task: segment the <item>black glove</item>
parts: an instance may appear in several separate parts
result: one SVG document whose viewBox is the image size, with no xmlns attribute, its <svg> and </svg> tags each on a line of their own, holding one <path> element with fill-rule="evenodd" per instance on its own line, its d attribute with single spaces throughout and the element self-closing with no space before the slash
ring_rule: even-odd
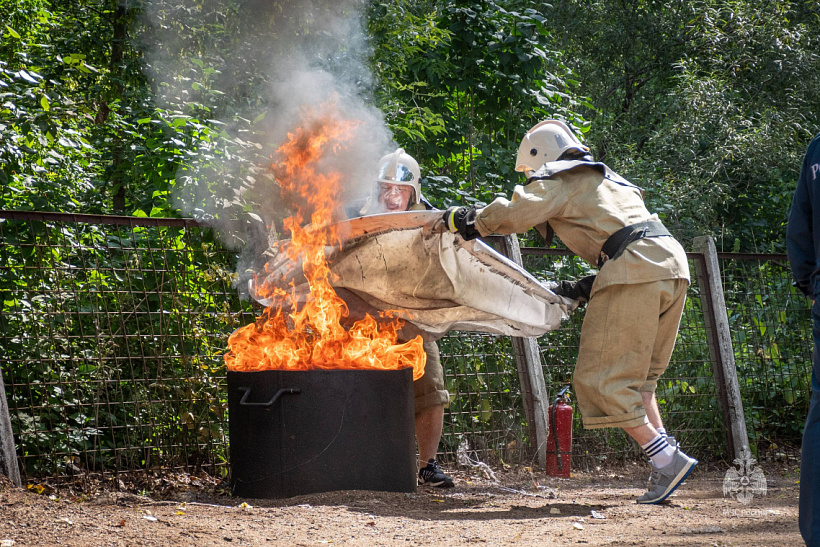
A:
<svg viewBox="0 0 820 547">
<path fill-rule="evenodd" d="M 466 240 L 471 240 L 481 235 L 475 227 L 476 211 L 475 207 L 460 207 L 454 206 L 447 209 L 443 215 L 443 219 L 448 230 L 453 233 L 458 233 Z"/>
<path fill-rule="evenodd" d="M 589 301 L 591 291 L 596 275 L 591 275 L 583 278 L 576 282 L 566 281 L 561 281 L 556 287 L 552 289 L 552 292 L 560 296 L 564 296 L 578 301 L 582 303 Z"/>
</svg>

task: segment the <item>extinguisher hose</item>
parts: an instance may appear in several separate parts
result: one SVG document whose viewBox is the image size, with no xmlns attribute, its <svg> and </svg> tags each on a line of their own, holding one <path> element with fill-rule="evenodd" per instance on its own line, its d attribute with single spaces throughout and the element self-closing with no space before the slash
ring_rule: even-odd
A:
<svg viewBox="0 0 820 547">
<path fill-rule="evenodd" d="M 559 471 L 563 471 L 563 465 L 558 436 L 557 429 L 556 419 L 557 405 L 564 397 L 570 387 L 569 384 L 563 388 L 559 392 L 551 407 L 552 410 L 550 418 L 550 426 L 555 446 L 557 462 Z"/>
</svg>

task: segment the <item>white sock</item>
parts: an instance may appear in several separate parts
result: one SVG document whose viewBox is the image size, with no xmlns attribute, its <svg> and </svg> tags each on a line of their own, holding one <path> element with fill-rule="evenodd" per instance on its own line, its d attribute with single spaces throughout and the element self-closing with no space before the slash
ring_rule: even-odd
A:
<svg viewBox="0 0 820 547">
<path fill-rule="evenodd" d="M 642 447 L 647 455 L 651 460 L 654 465 L 658 468 L 662 468 L 672 462 L 674 453 L 674 449 L 668 444 L 664 436 L 659 435 Z"/>
<path fill-rule="evenodd" d="M 665 429 L 665 428 L 661 427 L 656 429 L 658 433 L 662 436 L 673 449 L 677 446 L 677 442 L 675 438 L 669 435 Z"/>
</svg>

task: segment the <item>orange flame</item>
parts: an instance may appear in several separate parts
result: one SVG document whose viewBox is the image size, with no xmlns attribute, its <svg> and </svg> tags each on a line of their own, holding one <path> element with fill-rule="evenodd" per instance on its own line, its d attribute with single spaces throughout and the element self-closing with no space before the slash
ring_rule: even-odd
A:
<svg viewBox="0 0 820 547">
<path fill-rule="evenodd" d="M 341 321 L 348 316 L 347 306 L 329 283 L 330 269 L 326 260 L 325 245 L 341 246 L 342 239 L 330 222 L 339 206 L 341 173 L 322 173 L 319 166 L 329 153 L 337 154 L 344 149 L 343 143 L 353 136 L 358 123 L 341 118 L 330 103 L 321 109 L 303 112 L 307 120 L 289 135 L 287 141 L 277 149 L 278 162 L 273 165 L 273 172 L 279 184 L 282 196 L 296 211 L 283 222 L 284 229 L 292 234 L 285 252 L 295 266 L 299 260 L 310 289 L 307 300 L 300 309 L 296 304 L 295 285 L 290 292 L 269 284 L 259 288 L 259 293 L 275 302 L 254 323 L 241 327 L 230 336 L 228 342 L 230 350 L 224 357 L 228 369 L 236 371 L 332 369 L 395 369 L 413 367 L 413 377 L 418 380 L 423 374 L 426 358 L 420 336 L 404 344 L 397 344 L 397 332 L 404 323 L 387 312 L 381 314 L 382 322 L 368 315 L 345 330 Z M 301 227 L 307 217 L 310 221 L 310 227 Z"/>
</svg>

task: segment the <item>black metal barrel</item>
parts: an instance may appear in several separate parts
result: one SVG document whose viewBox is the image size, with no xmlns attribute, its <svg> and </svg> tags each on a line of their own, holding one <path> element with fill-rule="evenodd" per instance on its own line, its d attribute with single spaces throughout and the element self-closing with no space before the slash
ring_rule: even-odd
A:
<svg viewBox="0 0 820 547">
<path fill-rule="evenodd" d="M 371 370 L 339 370 L 227 372 L 232 493 L 237 496 L 255 498 L 282 498 L 311 493 L 341 490 L 366 490 L 412 492 L 416 490 L 416 470 L 412 368 L 391 371 Z"/>
</svg>

